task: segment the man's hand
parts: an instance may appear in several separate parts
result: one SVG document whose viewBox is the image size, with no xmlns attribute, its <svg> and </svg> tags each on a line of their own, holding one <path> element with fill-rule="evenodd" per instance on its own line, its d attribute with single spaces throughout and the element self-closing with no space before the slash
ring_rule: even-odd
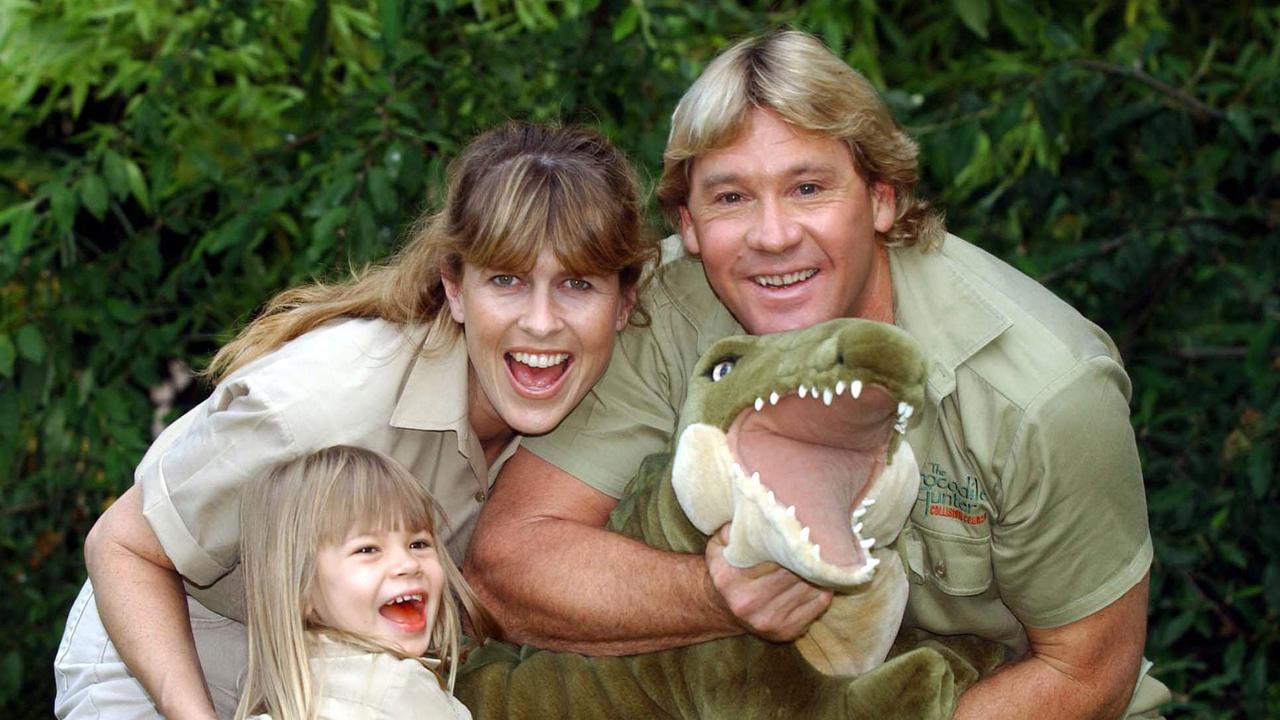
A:
<svg viewBox="0 0 1280 720">
<path fill-rule="evenodd" d="M 830 605 L 833 595 L 831 591 L 810 584 L 788 570 L 774 563 L 765 563 L 749 568 L 738 568 L 728 563 L 724 556 L 730 527 L 727 523 L 708 541 L 705 554 L 711 581 L 728 611 L 744 629 L 753 634 L 772 641 L 785 642 L 798 638 Z"/>
</svg>

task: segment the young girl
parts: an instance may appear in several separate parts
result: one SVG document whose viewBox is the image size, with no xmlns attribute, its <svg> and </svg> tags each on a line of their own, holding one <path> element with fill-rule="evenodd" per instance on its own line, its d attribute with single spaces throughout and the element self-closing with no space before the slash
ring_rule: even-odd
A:
<svg viewBox="0 0 1280 720">
<path fill-rule="evenodd" d="M 442 551 L 436 523 L 441 511 L 424 487 L 403 466 L 382 454 L 350 446 L 334 446 L 276 467 L 266 479 L 245 489 L 241 508 L 241 559 L 246 587 L 246 622 L 249 646 L 247 680 L 235 719 L 242 720 L 251 712 L 269 713 L 253 717 L 280 720 L 325 720 L 414 718 L 471 718 L 469 713 L 451 694 L 459 658 L 460 618 L 452 594 L 457 593 L 476 627 L 484 628 L 483 614 L 448 553 Z"/>
</svg>

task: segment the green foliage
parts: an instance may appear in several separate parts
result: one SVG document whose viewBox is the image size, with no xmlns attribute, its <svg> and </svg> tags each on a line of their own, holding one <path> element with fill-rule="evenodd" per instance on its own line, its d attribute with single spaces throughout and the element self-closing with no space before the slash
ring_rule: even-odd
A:
<svg viewBox="0 0 1280 720">
<path fill-rule="evenodd" d="M 1122 349 L 1134 384 L 1133 421 L 1144 457 L 1155 546 L 1148 653 L 1177 697 L 1172 717 L 1280 717 L 1276 648 L 1280 622 L 1280 564 L 1263 551 L 1280 539 L 1276 451 L 1280 410 L 1280 255 L 1275 244 L 1280 216 L 1280 12 L 1271 6 L 1107 1 L 1077 8 L 1029 0 L 960 0 L 939 4 L 829 0 L 763 3 L 568 0 L 364 1 L 0 0 L 0 568 L 6 588 L 0 620 L 0 702 L 6 717 L 46 717 L 52 694 L 49 664 L 83 573 L 80 546 L 95 517 L 122 491 L 151 439 L 153 418 L 168 419 L 198 400 L 204 388 L 188 389 L 167 409 L 175 361 L 199 368 L 221 340 L 277 288 L 380 258 L 439 190 L 445 162 L 474 133 L 508 117 L 594 123 L 632 153 L 643 173 L 655 178 L 673 104 L 707 61 L 736 37 L 787 22 L 813 31 L 877 84 L 922 148 L 925 189 L 947 212 L 951 229 L 1019 265 L 1104 326 Z"/>
</svg>

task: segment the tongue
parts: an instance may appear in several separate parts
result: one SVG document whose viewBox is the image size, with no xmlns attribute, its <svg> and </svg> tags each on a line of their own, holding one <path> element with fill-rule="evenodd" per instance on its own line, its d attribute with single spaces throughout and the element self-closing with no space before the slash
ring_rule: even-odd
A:
<svg viewBox="0 0 1280 720">
<path fill-rule="evenodd" d="M 412 602 L 404 602 L 402 603 L 394 603 L 382 606 L 379 611 L 382 616 L 399 624 L 413 627 L 425 623 L 425 613 L 422 606 Z"/>
<path fill-rule="evenodd" d="M 564 373 L 567 366 L 565 362 L 546 368 L 535 368 L 509 358 L 508 365 L 515 380 L 523 386 L 531 390 L 542 390 L 550 387 L 556 383 Z"/>
</svg>

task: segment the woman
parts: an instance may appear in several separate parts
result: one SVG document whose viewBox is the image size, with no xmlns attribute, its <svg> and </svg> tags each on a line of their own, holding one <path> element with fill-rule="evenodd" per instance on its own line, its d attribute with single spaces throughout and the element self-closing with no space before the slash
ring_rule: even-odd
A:
<svg viewBox="0 0 1280 720">
<path fill-rule="evenodd" d="M 73 608 L 56 662 L 58 717 L 138 717 L 203 718 L 231 716 L 244 655 L 243 627 L 236 623 L 242 591 L 236 569 L 239 490 L 274 466 L 327 446 L 346 444 L 386 453 L 407 466 L 439 501 L 448 517 L 445 543 L 459 560 L 489 486 L 521 435 L 547 432 L 575 406 L 607 366 L 615 334 L 631 317 L 641 270 L 656 259 L 657 246 L 644 230 L 637 186 L 625 157 L 596 132 L 513 123 L 478 137 L 450 169 L 446 207 L 418 223 L 406 248 L 393 260 L 341 284 L 303 286 L 278 295 L 259 318 L 216 355 L 208 372 L 219 381 L 211 396 L 159 436 L 136 471 L 136 483 L 99 520 L 85 542 L 90 580 Z"/>
</svg>

